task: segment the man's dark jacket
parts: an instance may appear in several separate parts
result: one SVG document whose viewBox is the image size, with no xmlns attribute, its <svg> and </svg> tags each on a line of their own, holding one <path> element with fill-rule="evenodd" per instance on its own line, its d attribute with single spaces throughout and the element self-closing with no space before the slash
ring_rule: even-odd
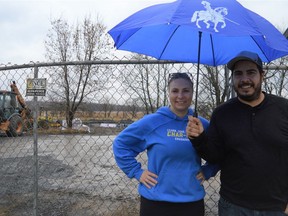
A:
<svg viewBox="0 0 288 216">
<path fill-rule="evenodd" d="M 236 98 L 234 98 L 216 108 L 212 115 L 210 125 L 206 133 L 202 133 L 199 137 L 193 139 L 193 143 L 200 156 L 209 162 L 214 163 L 219 163 L 221 170 L 221 185 L 220 194 L 223 198 L 232 203 L 246 208 L 258 210 L 284 211 L 288 202 L 288 100 L 277 96 L 271 95 L 265 93 L 265 99 L 261 104 L 255 107 L 242 103 Z"/>
</svg>

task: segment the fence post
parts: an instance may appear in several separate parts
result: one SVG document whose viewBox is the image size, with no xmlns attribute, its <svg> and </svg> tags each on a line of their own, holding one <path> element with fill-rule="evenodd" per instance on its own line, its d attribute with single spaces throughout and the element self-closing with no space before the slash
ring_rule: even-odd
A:
<svg viewBox="0 0 288 216">
<path fill-rule="evenodd" d="M 34 147 L 34 152 L 33 156 L 34 164 L 34 197 L 33 214 L 34 216 L 38 216 L 38 119 L 38 115 L 39 109 L 38 104 L 38 100 L 37 96 L 34 96 L 33 101 L 34 105 L 33 114 L 33 129 Z M 34 78 L 38 78 L 38 68 L 36 65 L 34 68 Z"/>
</svg>

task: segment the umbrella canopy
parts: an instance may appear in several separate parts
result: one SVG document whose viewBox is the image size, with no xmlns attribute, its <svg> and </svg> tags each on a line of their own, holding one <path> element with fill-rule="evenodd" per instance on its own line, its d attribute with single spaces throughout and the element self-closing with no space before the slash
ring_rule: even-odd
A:
<svg viewBox="0 0 288 216">
<path fill-rule="evenodd" d="M 259 15 L 247 9 L 235 0 L 180 0 L 170 3 L 156 5 L 146 8 L 135 13 L 117 25 L 108 32 L 112 37 L 115 43 L 115 48 L 130 51 L 151 56 L 161 60 L 170 60 L 183 62 L 198 63 L 197 70 L 194 116 L 197 116 L 198 91 L 199 75 L 199 63 L 212 66 L 223 65 L 242 51 L 249 51 L 257 53 L 264 62 L 269 62 L 278 58 L 288 55 L 288 40 L 269 22 Z"/>
<path fill-rule="evenodd" d="M 243 50 L 256 52 L 264 62 L 269 62 L 283 56 L 288 55 L 288 41 L 271 23 L 259 15 L 247 9 L 235 0 L 180 0 L 170 3 L 162 4 L 151 6 L 137 12 L 118 24 L 108 32 L 112 37 L 115 43 L 117 49 L 125 50 L 147 55 L 163 60 L 170 60 L 195 63 L 199 61 L 203 64 L 214 66 L 226 64 L 229 60 Z M 199 41 L 199 31 L 202 36 Z M 201 42 L 201 52 L 198 51 Z"/>
</svg>

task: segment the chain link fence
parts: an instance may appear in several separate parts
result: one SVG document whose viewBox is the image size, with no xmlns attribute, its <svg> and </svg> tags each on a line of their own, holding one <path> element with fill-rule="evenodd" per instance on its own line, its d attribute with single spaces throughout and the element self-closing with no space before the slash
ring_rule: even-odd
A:
<svg viewBox="0 0 288 216">
<path fill-rule="evenodd" d="M 26 105 L 30 112 L 22 119 L 25 124 L 22 136 L 14 136 L 2 130 L 0 136 L 0 216 L 50 215 L 67 216 L 73 215 L 98 216 L 133 216 L 138 215 L 139 207 L 139 198 L 137 190 L 137 181 L 128 179 L 116 165 L 112 153 L 112 142 L 116 135 L 128 125 L 148 113 L 154 112 L 158 107 L 169 104 L 167 97 L 166 87 L 168 74 L 177 71 L 190 72 L 196 77 L 196 65 L 188 63 L 182 63 L 148 60 L 121 60 L 117 59 L 106 61 L 84 62 L 32 63 L 25 65 L 1 65 L 0 70 L 0 90 L 10 91 L 10 84 L 14 81 L 23 97 Z M 198 99 L 198 114 L 209 118 L 213 109 L 233 96 L 230 73 L 225 67 L 214 68 L 201 66 Z M 288 84 L 287 65 L 278 62 L 266 66 L 267 72 L 263 90 L 288 98 Z M 206 215 L 217 215 L 218 192 L 220 187 L 219 174 L 204 184 L 207 194 L 205 198 L 206 208 Z M 46 90 L 46 96 L 26 96 L 27 87 L 27 79 L 46 78 L 47 82 Z M 139 157 L 145 166 L 146 156 L 143 152 Z M 2 124 L 8 119 L 7 115 L 1 119 Z"/>
</svg>

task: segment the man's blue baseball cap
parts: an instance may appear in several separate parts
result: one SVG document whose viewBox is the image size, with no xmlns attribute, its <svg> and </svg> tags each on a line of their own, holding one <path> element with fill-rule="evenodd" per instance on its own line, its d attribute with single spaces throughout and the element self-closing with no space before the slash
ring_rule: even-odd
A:
<svg viewBox="0 0 288 216">
<path fill-rule="evenodd" d="M 227 67 L 231 70 L 233 70 L 235 64 L 239 61 L 243 60 L 250 61 L 254 63 L 260 67 L 262 69 L 263 67 L 261 58 L 255 53 L 247 51 L 241 51 L 237 56 L 232 59 L 227 63 Z"/>
</svg>

